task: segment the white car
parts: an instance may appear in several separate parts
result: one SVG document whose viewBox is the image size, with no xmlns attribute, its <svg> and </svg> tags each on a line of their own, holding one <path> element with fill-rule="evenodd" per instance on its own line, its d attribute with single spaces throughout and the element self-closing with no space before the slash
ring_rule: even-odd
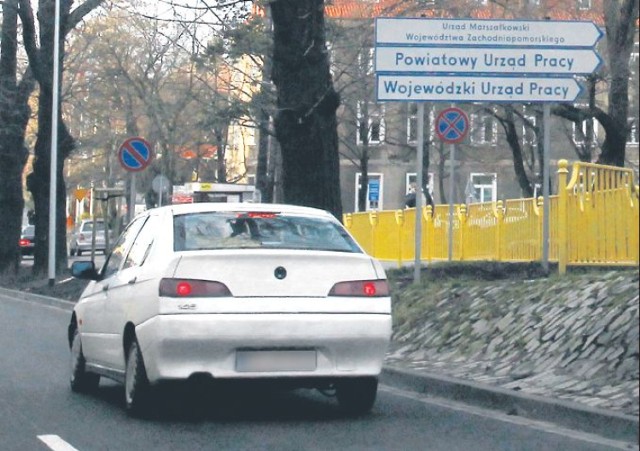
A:
<svg viewBox="0 0 640 451">
<path fill-rule="evenodd" d="M 90 252 L 94 243 L 94 232 L 95 234 L 95 250 L 106 253 L 106 245 L 104 221 L 100 219 L 96 220 L 95 233 L 94 230 L 94 221 L 91 219 L 84 219 L 74 229 L 71 235 L 69 243 L 69 252 L 71 256 L 77 255 L 81 256 L 83 252 Z M 113 240 L 113 235 L 111 231 L 109 231 L 109 238 Z"/>
<path fill-rule="evenodd" d="M 101 375 L 124 383 L 127 410 L 135 414 L 142 413 L 148 404 L 152 387 L 160 382 L 205 376 L 216 380 L 239 379 L 261 379 L 285 381 L 297 387 L 334 388 L 340 407 L 353 414 L 368 413 L 375 401 L 379 376 L 392 331 L 391 302 L 385 271 L 379 262 L 366 254 L 345 229 L 330 213 L 311 208 L 271 204 L 196 203 L 162 207 L 144 212 L 130 223 L 98 272 L 92 262 L 75 262 L 72 267 L 73 276 L 91 280 L 73 311 L 68 333 L 71 354 L 71 389 L 78 392 L 96 389 Z"/>
</svg>

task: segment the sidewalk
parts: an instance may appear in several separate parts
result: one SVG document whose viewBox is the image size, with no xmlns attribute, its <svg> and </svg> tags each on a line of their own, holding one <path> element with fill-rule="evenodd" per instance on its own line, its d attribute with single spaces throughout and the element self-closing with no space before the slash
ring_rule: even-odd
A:
<svg viewBox="0 0 640 451">
<path fill-rule="evenodd" d="M 598 391 L 593 388 L 598 382 L 593 380 L 589 383 L 549 373 L 515 380 L 511 377 L 494 375 L 487 371 L 487 362 L 467 362 L 448 360 L 416 360 L 403 356 L 402 349 L 393 350 L 393 343 L 392 350 L 388 353 L 381 377 L 381 383 L 425 394 L 431 397 L 443 398 L 468 404 L 501 411 L 507 414 L 549 422 L 568 428 L 595 434 L 605 437 L 637 444 L 639 437 L 639 422 L 637 409 L 621 408 L 622 404 L 629 405 L 628 392 L 635 392 L 636 399 L 639 387 L 636 380 L 624 385 Z M 635 410 L 635 414 L 628 411 Z"/>
</svg>

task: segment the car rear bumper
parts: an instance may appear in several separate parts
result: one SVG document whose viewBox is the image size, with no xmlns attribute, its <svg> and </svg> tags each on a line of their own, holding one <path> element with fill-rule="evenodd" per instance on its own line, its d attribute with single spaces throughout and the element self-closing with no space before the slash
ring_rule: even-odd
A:
<svg viewBox="0 0 640 451">
<path fill-rule="evenodd" d="M 35 247 L 33 246 L 23 246 L 25 247 L 20 247 L 21 255 L 25 256 L 30 256 L 34 254 L 34 251 Z"/>
<path fill-rule="evenodd" d="M 91 242 L 85 243 L 87 242 L 77 242 L 75 246 L 72 246 L 72 249 L 83 251 L 81 252 L 90 251 L 92 248 L 92 244 Z M 103 251 L 105 248 L 105 243 L 103 242 L 96 242 L 95 247 L 96 250 Z"/>
<path fill-rule="evenodd" d="M 259 378 L 328 378 L 379 375 L 391 334 L 391 314 L 180 314 L 176 315 L 159 315 L 137 327 L 136 331 L 150 382 L 154 383 L 163 380 L 185 379 L 196 374 L 208 374 L 215 378 L 230 379 Z M 268 370 L 259 370 L 264 366 L 245 366 L 248 355 L 252 361 L 261 360 Z"/>
</svg>

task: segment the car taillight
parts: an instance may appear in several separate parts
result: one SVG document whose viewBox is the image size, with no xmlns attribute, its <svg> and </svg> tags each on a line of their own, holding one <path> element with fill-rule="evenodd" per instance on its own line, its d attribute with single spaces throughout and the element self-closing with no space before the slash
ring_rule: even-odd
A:
<svg viewBox="0 0 640 451">
<path fill-rule="evenodd" d="M 25 247 L 30 245 L 31 243 L 32 242 L 28 239 L 24 239 L 24 238 L 19 240 L 19 246 L 21 247 Z"/>
<path fill-rule="evenodd" d="M 160 281 L 159 290 L 159 295 L 166 297 L 227 297 L 232 295 L 227 286 L 220 282 L 212 281 L 189 279 L 182 279 L 164 278 Z"/>
<path fill-rule="evenodd" d="M 389 296 L 389 288 L 387 280 L 366 280 L 362 281 L 349 281 L 336 283 L 329 292 L 329 296 L 366 297 L 384 297 Z"/>
</svg>

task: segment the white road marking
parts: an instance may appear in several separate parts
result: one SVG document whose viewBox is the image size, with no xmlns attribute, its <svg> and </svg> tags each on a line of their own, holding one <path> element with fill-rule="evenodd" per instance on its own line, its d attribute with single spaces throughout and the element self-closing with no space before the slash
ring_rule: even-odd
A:
<svg viewBox="0 0 640 451">
<path fill-rule="evenodd" d="M 78 451 L 78 450 L 58 436 L 56 435 L 40 435 L 36 437 L 48 446 L 51 450 L 58 451 Z"/>
<path fill-rule="evenodd" d="M 422 393 L 408 391 L 385 385 L 380 387 L 381 391 L 423 403 L 424 404 L 433 405 L 482 417 L 489 418 L 513 424 L 527 427 L 547 433 L 559 435 L 586 442 L 610 447 L 614 449 L 629 450 L 640 450 L 638 445 L 627 442 L 610 439 L 593 434 L 578 431 L 562 427 L 554 424 L 512 415 L 508 415 L 499 411 L 483 408 L 441 398 L 434 398 Z"/>
</svg>

